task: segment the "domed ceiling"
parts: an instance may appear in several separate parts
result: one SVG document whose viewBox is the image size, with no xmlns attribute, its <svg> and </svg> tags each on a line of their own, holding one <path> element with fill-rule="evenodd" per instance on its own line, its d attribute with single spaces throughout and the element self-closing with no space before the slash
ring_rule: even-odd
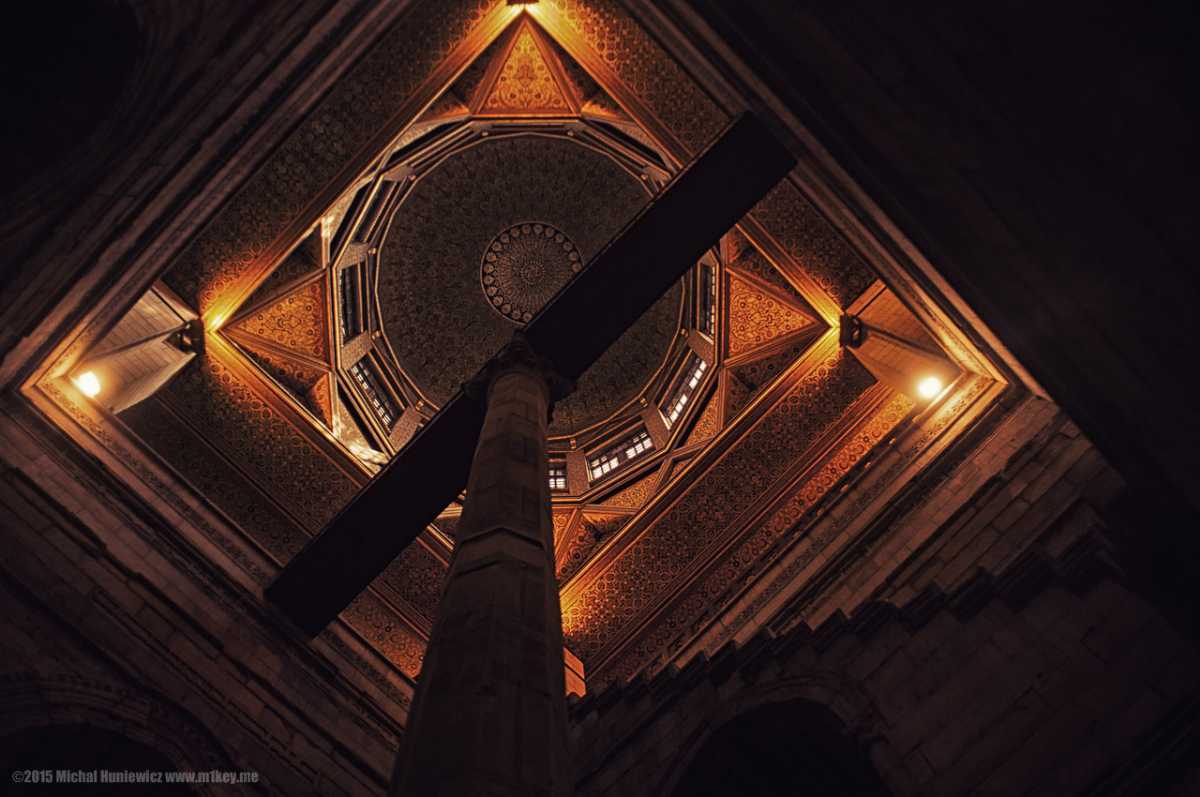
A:
<svg viewBox="0 0 1200 797">
<path fill-rule="evenodd" d="M 205 326 L 204 347 L 157 392 L 112 416 L 53 377 L 41 387 L 114 454 L 114 469 L 135 462 L 140 483 L 203 531 L 206 545 L 260 588 L 337 513 L 475 371 L 745 106 L 712 78 L 689 73 L 621 4 L 604 0 L 548 0 L 524 6 L 497 0 L 427 0 L 408 5 L 328 90 L 244 184 L 161 270 L 153 291 Z M 711 632 L 718 641 L 737 631 L 713 619 L 741 599 L 752 614 L 791 577 L 767 577 L 785 555 L 820 564 L 828 547 L 879 493 L 856 496 L 853 485 L 900 438 L 913 442 L 883 480 L 890 490 L 963 408 L 990 389 L 988 379 L 967 374 L 930 405 L 908 396 L 908 373 L 941 368 L 948 385 L 958 372 L 996 373 L 951 325 L 926 302 L 918 319 L 911 287 L 902 300 L 879 280 L 863 253 L 897 285 L 908 284 L 878 251 L 845 234 L 855 219 L 813 175 L 796 173 L 773 190 L 583 376 L 576 393 L 556 408 L 549 449 L 556 553 L 567 644 L 597 681 L 627 676 Z M 451 504 L 320 637 L 347 651 L 347 633 L 409 680 L 417 675 L 452 547 L 460 506 Z M 101 353 L 103 337 L 144 332 L 136 295 L 94 322 L 64 357 Z M 877 331 L 858 349 L 838 326 L 850 315 Z M 835 504 L 845 521 L 822 537 L 809 534 Z M 355 653 L 353 666 L 380 682 L 373 664 Z M 141 385 L 150 378 L 131 360 L 123 373 Z M 616 468 L 595 465 L 613 450 L 625 452 Z M 116 358 L 94 366 L 117 379 Z"/>
<path fill-rule="evenodd" d="M 514 132 L 482 139 L 450 153 L 417 179 L 395 211 L 381 245 L 378 295 L 383 331 L 400 364 L 427 400 L 440 406 L 469 378 L 646 203 L 651 193 L 646 183 L 603 152 L 566 136 Z M 552 434 L 568 434 L 605 419 L 635 397 L 662 364 L 681 327 L 682 287 L 668 293 L 582 376 L 574 393 L 555 407 Z"/>
</svg>

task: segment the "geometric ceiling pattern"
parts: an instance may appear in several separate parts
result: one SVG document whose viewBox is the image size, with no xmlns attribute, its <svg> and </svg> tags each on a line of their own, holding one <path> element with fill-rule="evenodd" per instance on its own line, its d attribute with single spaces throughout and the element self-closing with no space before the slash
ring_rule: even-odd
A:
<svg viewBox="0 0 1200 797">
<path fill-rule="evenodd" d="M 335 83 L 289 136 L 161 273 L 158 288 L 204 319 L 207 346 L 165 388 L 115 419 L 137 440 L 138 451 L 167 467 L 241 536 L 216 543 L 224 550 L 247 545 L 279 567 L 286 563 L 436 411 L 449 383 L 471 373 L 522 320 L 489 305 L 488 243 L 527 224 L 559 232 L 586 260 L 737 113 L 681 66 L 621 4 L 607 0 L 549 0 L 517 7 L 500 0 L 429 0 L 413 4 Z M 669 661 L 795 546 L 817 544 L 805 531 L 838 499 L 866 508 L 853 487 L 877 452 L 921 421 L 947 426 L 984 382 L 944 353 L 944 337 L 928 329 L 792 177 L 779 184 L 610 353 L 595 374 L 581 378 L 578 404 L 565 407 L 549 449 L 566 474 L 552 506 L 566 643 L 585 665 L 589 686 Z M 416 677 L 451 550 L 460 507 L 452 504 L 340 617 L 354 635 L 407 678 Z M 590 463 L 598 453 L 640 430 L 650 445 L 597 478 Z M 950 387 L 931 405 L 908 389 L 917 368 L 936 371 Z M 870 331 L 860 349 L 841 345 L 841 315 L 860 314 Z M 491 198 L 507 191 L 547 218 L 509 218 Z M 77 400 L 56 384 L 46 390 L 65 406 Z"/>
</svg>

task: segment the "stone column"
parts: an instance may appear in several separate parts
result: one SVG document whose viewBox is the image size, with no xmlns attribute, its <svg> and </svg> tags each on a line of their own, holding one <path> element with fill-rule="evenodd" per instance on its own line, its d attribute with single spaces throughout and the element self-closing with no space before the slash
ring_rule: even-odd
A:
<svg viewBox="0 0 1200 797">
<path fill-rule="evenodd" d="M 561 615 L 554 560 L 546 450 L 547 424 L 553 400 L 565 394 L 560 382 L 518 334 L 466 389 L 487 403 L 485 419 L 470 473 L 458 538 L 397 761 L 391 794 L 408 796 L 569 795 L 573 792 L 568 756 Z"/>
</svg>

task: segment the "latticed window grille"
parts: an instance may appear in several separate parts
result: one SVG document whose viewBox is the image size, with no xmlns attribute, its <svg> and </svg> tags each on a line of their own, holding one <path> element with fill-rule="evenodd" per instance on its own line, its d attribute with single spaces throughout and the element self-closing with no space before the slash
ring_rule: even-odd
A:
<svg viewBox="0 0 1200 797">
<path fill-rule="evenodd" d="M 707 362 L 694 353 L 690 357 L 686 366 L 677 377 L 673 388 L 667 395 L 667 403 L 660 407 L 665 421 L 668 427 L 672 427 L 682 414 L 693 397 L 708 367 Z"/>
<path fill-rule="evenodd" d="M 629 462 L 639 457 L 644 453 L 653 449 L 653 443 L 647 431 L 643 428 L 634 433 L 596 455 L 588 458 L 588 466 L 589 478 L 593 482 L 606 477 Z"/>
<path fill-rule="evenodd" d="M 383 426 L 390 432 L 399 416 L 402 408 L 385 386 L 375 364 L 368 356 L 351 366 L 349 370 L 376 416 Z"/>
</svg>

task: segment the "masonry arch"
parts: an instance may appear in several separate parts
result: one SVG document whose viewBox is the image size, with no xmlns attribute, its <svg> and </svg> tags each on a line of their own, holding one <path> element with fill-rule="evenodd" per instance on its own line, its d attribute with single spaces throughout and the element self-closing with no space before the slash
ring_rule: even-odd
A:
<svg viewBox="0 0 1200 797">
<path fill-rule="evenodd" d="M 100 680 L 71 675 L 8 677 L 0 681 L 0 766 L 6 774 L 12 769 L 148 769 L 156 771 L 234 771 L 239 769 L 209 731 L 185 709 L 151 696 Z M 237 794 L 239 786 L 194 786 L 180 794 Z"/>
<path fill-rule="evenodd" d="M 756 797 L 792 795 L 858 795 L 874 797 L 891 794 L 865 752 L 829 708 L 809 700 L 795 699 L 761 705 L 736 717 L 710 732 L 678 776 L 671 797 L 701 797 L 734 794 Z"/>
<path fill-rule="evenodd" d="M 879 730 L 880 720 L 869 700 L 853 691 L 832 674 L 812 673 L 805 676 L 767 682 L 739 693 L 715 706 L 699 723 L 675 757 L 656 793 L 678 797 L 699 797 L 733 794 L 762 797 L 769 795 L 889 795 L 893 793 L 873 760 L 887 744 Z"/>
</svg>

